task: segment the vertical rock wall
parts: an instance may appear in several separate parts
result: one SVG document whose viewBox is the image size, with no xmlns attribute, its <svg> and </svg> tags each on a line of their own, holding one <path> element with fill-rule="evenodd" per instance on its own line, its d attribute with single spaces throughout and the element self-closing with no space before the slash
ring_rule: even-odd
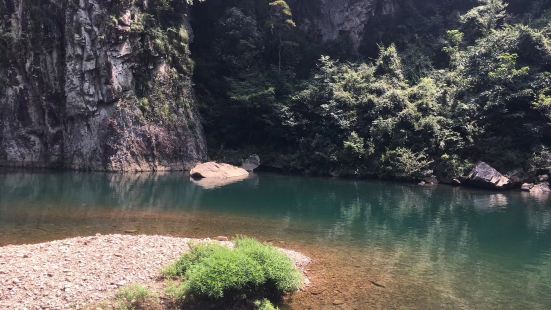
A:
<svg viewBox="0 0 551 310">
<path fill-rule="evenodd" d="M 352 43 L 355 50 L 359 49 L 364 32 L 370 30 L 365 28 L 369 20 L 374 16 L 392 16 L 397 10 L 399 6 L 398 0 L 342 0 L 338 1 L 330 0 L 322 0 L 310 1 L 292 0 L 290 1 L 301 28 L 305 31 L 316 36 L 323 41 L 328 41 L 335 40 L 341 35 L 348 35 Z"/>
<path fill-rule="evenodd" d="M 99 0 L 0 0 L 0 47 L 4 47 L 0 57 L 0 166 L 57 166 L 78 169 L 121 171 L 176 170 L 185 169 L 206 157 L 204 138 L 196 110 L 191 80 L 192 65 L 188 47 L 191 37 L 185 0 L 173 0 L 169 6 L 156 6 L 149 1 Z"/>
</svg>

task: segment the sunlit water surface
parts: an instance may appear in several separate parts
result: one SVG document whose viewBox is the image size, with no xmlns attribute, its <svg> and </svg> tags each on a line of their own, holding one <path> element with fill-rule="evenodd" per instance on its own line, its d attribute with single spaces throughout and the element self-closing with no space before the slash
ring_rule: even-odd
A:
<svg viewBox="0 0 551 310">
<path fill-rule="evenodd" d="M 198 237 L 245 234 L 282 246 L 301 251 L 315 259 L 307 272 L 313 284 L 287 301 L 293 309 L 370 309 L 374 308 L 457 309 L 551 309 L 551 200 L 516 192 L 499 193 L 442 186 L 429 187 L 373 181 L 360 181 L 261 174 L 245 181 L 217 189 L 205 190 L 192 183 L 185 174 L 136 174 L 130 175 L 65 172 L 22 172 L 0 171 L 0 245 L 37 242 L 96 233 L 135 233 Z"/>
</svg>

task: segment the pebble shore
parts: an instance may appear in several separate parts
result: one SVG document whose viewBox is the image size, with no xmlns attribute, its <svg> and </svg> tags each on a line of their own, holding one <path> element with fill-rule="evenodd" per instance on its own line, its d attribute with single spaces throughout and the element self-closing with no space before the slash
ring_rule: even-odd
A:
<svg viewBox="0 0 551 310">
<path fill-rule="evenodd" d="M 0 309 L 78 309 L 113 297 L 119 288 L 131 284 L 145 284 L 158 282 L 161 269 L 175 260 L 190 249 L 188 243 L 193 242 L 217 242 L 231 246 L 231 242 L 206 239 L 194 239 L 159 236 L 105 235 L 88 236 L 28 245 L 11 245 L 0 247 Z M 297 252 L 284 250 L 294 261 L 297 266 L 302 269 L 309 263 L 309 258 Z"/>
</svg>

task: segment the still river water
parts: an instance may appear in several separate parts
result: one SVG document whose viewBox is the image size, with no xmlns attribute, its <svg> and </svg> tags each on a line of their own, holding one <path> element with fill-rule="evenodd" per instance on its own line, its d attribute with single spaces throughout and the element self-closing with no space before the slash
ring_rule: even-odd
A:
<svg viewBox="0 0 551 310">
<path fill-rule="evenodd" d="M 205 190 L 192 183 L 184 173 L 131 175 L 67 172 L 28 172 L 0 171 L 0 245 L 40 242 L 82 235 L 131 232 L 192 237 L 245 234 L 281 246 L 301 251 L 315 259 L 307 272 L 313 284 L 287 301 L 293 309 L 551 309 L 551 200 L 518 192 L 501 193 L 442 186 L 430 187 L 375 181 L 365 181 L 259 174 L 245 181 L 217 189 Z"/>
</svg>

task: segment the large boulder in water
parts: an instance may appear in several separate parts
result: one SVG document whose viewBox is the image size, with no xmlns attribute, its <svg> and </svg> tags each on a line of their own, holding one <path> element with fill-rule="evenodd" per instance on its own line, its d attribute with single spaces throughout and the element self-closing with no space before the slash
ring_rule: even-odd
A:
<svg viewBox="0 0 551 310">
<path fill-rule="evenodd" d="M 488 188 L 497 189 L 504 189 L 509 188 L 512 184 L 511 180 L 489 165 L 484 162 L 479 162 L 473 169 L 468 176 L 465 181 L 469 184 L 473 186 Z"/>
<path fill-rule="evenodd" d="M 254 170 L 260 166 L 260 159 L 258 155 L 254 154 L 251 155 L 242 161 L 241 168 L 242 168 L 250 172 L 254 171 Z"/>
<path fill-rule="evenodd" d="M 207 162 L 196 165 L 190 172 L 191 179 L 198 185 L 208 189 L 224 186 L 233 183 L 246 179 L 250 175 L 245 169 L 228 164 L 212 162 Z"/>
<path fill-rule="evenodd" d="M 196 165 L 190 172 L 191 177 L 195 179 L 210 178 L 226 178 L 243 177 L 247 177 L 249 173 L 245 169 L 227 164 L 223 163 L 211 162 L 207 162 Z"/>
</svg>

